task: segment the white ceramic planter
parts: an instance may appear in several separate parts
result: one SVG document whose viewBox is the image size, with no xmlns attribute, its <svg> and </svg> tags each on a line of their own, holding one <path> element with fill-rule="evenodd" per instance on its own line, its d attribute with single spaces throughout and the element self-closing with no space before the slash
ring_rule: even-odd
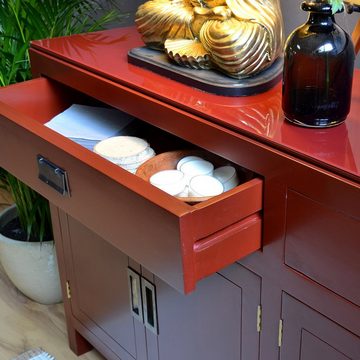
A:
<svg viewBox="0 0 360 360">
<path fill-rule="evenodd" d="M 52 304 L 60 302 L 62 298 L 55 248 L 53 241 L 37 242 L 24 242 L 11 239 L 0 234 L 0 261 L 6 273 L 16 287 L 25 295 L 35 301 L 44 304 Z M 17 216 L 16 207 L 15 204 L 0 213 L 0 228 Z"/>
</svg>

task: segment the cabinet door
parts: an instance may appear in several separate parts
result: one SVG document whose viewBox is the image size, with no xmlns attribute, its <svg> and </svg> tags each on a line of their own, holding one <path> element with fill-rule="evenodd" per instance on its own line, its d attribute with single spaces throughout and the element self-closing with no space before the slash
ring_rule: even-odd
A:
<svg viewBox="0 0 360 360">
<path fill-rule="evenodd" d="M 186 296 L 180 294 L 159 279 L 155 278 L 157 298 L 159 334 L 157 340 L 157 352 L 160 360 L 198 360 L 202 359 L 211 360 L 253 360 L 258 359 L 259 345 L 259 334 L 257 330 L 257 310 L 260 303 L 260 278 L 238 264 L 234 264 L 221 272 L 205 279 L 199 283 L 196 291 Z M 155 359 L 158 357 L 150 354 L 148 359 Z M 148 340 L 148 345 L 152 344 Z"/>
<path fill-rule="evenodd" d="M 283 322 L 283 340 L 280 355 L 280 360 L 317 360 L 321 359 L 332 360 L 360 360 L 360 338 L 324 316 L 288 295 L 284 293 L 282 314 Z"/>
<path fill-rule="evenodd" d="M 64 236 L 65 249 L 68 262 L 68 272 L 70 276 L 71 296 L 71 307 L 74 318 L 78 321 L 100 342 L 114 353 L 114 359 L 122 358 L 122 360 L 143 359 L 143 356 L 138 354 L 142 351 L 136 345 L 144 341 L 137 341 L 137 336 L 140 336 L 138 322 L 133 318 L 130 311 L 128 281 L 127 275 L 128 257 L 116 249 L 77 221 L 68 216 L 68 236 Z M 141 323 L 141 330 L 144 337 L 144 330 Z M 83 336 L 87 337 L 86 332 Z M 97 347 L 96 343 L 92 344 Z"/>
</svg>

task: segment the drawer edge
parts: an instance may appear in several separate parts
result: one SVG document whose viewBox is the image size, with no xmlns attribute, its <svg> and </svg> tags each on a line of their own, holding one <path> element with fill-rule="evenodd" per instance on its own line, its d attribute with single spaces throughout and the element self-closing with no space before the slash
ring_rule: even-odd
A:
<svg viewBox="0 0 360 360">
<path fill-rule="evenodd" d="M 194 271 L 193 284 L 189 278 L 185 282 L 185 293 L 192 291 L 195 287 L 195 283 L 201 279 L 214 273 L 242 258 L 260 249 L 261 245 L 262 220 L 260 214 L 256 213 L 246 218 L 197 242 L 193 246 L 193 265 Z"/>
</svg>

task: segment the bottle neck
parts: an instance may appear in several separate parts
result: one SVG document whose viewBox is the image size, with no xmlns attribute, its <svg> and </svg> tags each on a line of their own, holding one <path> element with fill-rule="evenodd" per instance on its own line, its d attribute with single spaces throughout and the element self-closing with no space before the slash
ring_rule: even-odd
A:
<svg viewBox="0 0 360 360">
<path fill-rule="evenodd" d="M 304 1 L 301 5 L 302 10 L 307 11 L 309 14 L 307 24 L 312 27 L 316 27 L 323 28 L 325 31 L 333 28 L 335 23 L 335 18 L 332 12 L 332 7 L 327 0 L 307 0 L 309 1 Z"/>
<path fill-rule="evenodd" d="M 331 14 L 327 13 L 315 12 L 310 12 L 308 17 L 307 24 L 311 26 L 316 26 L 328 28 L 332 28 L 336 22 L 335 21 L 335 17 Z"/>
</svg>

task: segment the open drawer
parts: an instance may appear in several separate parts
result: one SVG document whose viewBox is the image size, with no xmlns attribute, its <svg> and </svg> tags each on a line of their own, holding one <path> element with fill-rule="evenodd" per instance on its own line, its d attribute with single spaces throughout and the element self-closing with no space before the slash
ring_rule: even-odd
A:
<svg viewBox="0 0 360 360">
<path fill-rule="evenodd" d="M 223 267 L 259 249 L 261 245 L 262 180 L 254 177 L 231 190 L 204 202 L 191 206 L 161 191 L 140 178 L 115 165 L 48 128 L 43 124 L 75 102 L 95 102 L 60 84 L 41 78 L 0 89 L 0 166 L 5 168 L 44 196 L 55 205 L 60 208 L 175 288 L 182 292 L 187 293 L 193 290 L 198 280 L 217 271 Z M 37 160 L 39 155 L 66 171 L 69 183 L 69 194 L 62 195 L 47 184 L 40 180 Z"/>
</svg>

